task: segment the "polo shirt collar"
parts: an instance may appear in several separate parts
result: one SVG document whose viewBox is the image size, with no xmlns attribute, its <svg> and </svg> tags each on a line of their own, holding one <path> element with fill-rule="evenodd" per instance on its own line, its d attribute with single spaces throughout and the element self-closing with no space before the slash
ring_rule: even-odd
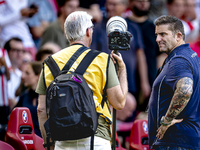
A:
<svg viewBox="0 0 200 150">
<path fill-rule="evenodd" d="M 187 44 L 183 44 L 177 47 L 168 55 L 167 60 L 168 61 L 169 60 L 177 54 L 175 53 L 179 53 L 177 52 L 185 50 L 189 48 L 190 48 L 189 43 L 185 43 Z"/>
</svg>

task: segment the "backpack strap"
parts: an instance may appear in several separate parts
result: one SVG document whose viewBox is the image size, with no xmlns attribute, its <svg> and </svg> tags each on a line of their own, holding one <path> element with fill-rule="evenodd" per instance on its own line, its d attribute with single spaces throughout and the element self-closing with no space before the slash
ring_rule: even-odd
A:
<svg viewBox="0 0 200 150">
<path fill-rule="evenodd" d="M 86 70 L 91 63 L 97 55 L 101 53 L 100 51 L 94 50 L 90 50 L 86 55 L 78 66 L 76 70 L 75 69 L 75 73 L 77 73 L 83 75 Z"/>
<path fill-rule="evenodd" d="M 76 60 L 84 51 L 88 49 L 87 47 L 83 46 L 79 48 L 71 57 L 63 68 L 62 71 L 67 70 L 68 71 Z"/>
<path fill-rule="evenodd" d="M 92 50 L 90 50 L 86 55 L 78 66 L 76 70 L 75 69 L 75 73 L 77 73 L 83 75 L 86 70 L 91 63 L 97 55 L 101 53 L 100 51 Z M 91 137 L 90 146 L 90 150 L 93 150 L 94 148 L 94 133 Z"/>
<path fill-rule="evenodd" d="M 48 58 L 44 60 L 44 64 L 45 62 L 46 64 L 49 68 L 54 78 L 55 79 L 59 73 L 60 71 L 60 69 L 55 61 L 52 57 L 51 55 L 49 56 L 48 57 Z"/>
<path fill-rule="evenodd" d="M 60 69 L 55 61 L 52 57 L 51 54 L 44 62 L 49 68 L 55 80 L 56 76 L 57 77 L 61 70 Z M 79 48 L 71 57 L 67 62 L 63 68 L 62 71 L 64 70 L 68 70 L 70 69 L 72 65 L 75 61 L 84 51 L 88 49 L 87 47 L 83 46 Z"/>
</svg>

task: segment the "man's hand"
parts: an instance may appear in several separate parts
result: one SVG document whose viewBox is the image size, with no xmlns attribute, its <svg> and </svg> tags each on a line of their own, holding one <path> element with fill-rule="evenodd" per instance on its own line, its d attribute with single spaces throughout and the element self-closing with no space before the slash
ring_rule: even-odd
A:
<svg viewBox="0 0 200 150">
<path fill-rule="evenodd" d="M 177 123 L 179 123 L 183 121 L 183 119 L 173 119 L 170 125 L 166 126 L 161 125 L 157 130 L 157 135 L 155 136 L 159 139 L 162 139 L 165 133 L 169 127 Z"/>
<path fill-rule="evenodd" d="M 180 123 L 183 119 L 173 119 L 175 118 L 181 113 L 188 103 L 193 92 L 193 81 L 191 78 L 187 77 L 183 77 L 178 81 L 176 85 L 176 89 L 173 96 L 169 107 L 163 121 L 162 122 L 167 124 L 171 122 L 172 123 L 167 126 L 165 126 L 161 125 L 158 129 L 157 132 L 158 132 L 156 136 L 158 139 L 162 139 L 165 133 L 168 128 L 176 123 Z"/>
<path fill-rule="evenodd" d="M 0 66 L 5 66 L 6 64 L 5 58 L 4 57 L 0 57 Z"/>
<path fill-rule="evenodd" d="M 21 11 L 21 16 L 24 17 L 31 17 L 36 13 L 38 12 L 38 9 L 34 8 L 25 8 L 21 9 L 20 13 Z"/>
<path fill-rule="evenodd" d="M 125 64 L 120 53 L 118 53 L 118 55 L 113 52 L 115 51 L 112 51 L 111 54 L 111 58 L 114 64 L 116 64 L 116 60 L 118 63 L 119 71 L 118 69 L 119 72 L 124 69 L 126 68 Z"/>
<path fill-rule="evenodd" d="M 5 66 L 5 74 L 8 82 L 9 79 L 10 81 L 10 73 L 8 68 L 4 57 L 1 57 L 0 60 L 0 67 L 3 66 Z"/>
</svg>

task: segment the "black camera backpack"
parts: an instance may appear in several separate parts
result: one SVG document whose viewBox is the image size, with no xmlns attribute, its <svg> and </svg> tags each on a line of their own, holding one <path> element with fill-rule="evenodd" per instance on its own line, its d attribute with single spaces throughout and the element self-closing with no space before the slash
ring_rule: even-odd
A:
<svg viewBox="0 0 200 150">
<path fill-rule="evenodd" d="M 92 91 L 87 84 L 83 76 L 84 73 L 90 64 L 96 56 L 101 52 L 93 50 L 89 51 L 80 63 L 77 68 L 74 72 L 69 71 L 69 70 L 78 57 L 88 48 L 84 46 L 76 51 L 69 60 L 66 64 L 60 72 L 60 70 L 56 63 L 50 55 L 44 62 L 49 68 L 54 78 L 54 79 L 50 84 L 46 91 L 46 99 L 47 115 L 48 119 L 44 125 L 48 138 L 49 136 L 53 140 L 63 141 L 66 140 L 75 140 L 92 136 L 91 141 L 91 149 L 93 149 L 93 145 L 94 135 L 97 128 L 98 122 L 98 114 L 97 114 Z"/>
</svg>

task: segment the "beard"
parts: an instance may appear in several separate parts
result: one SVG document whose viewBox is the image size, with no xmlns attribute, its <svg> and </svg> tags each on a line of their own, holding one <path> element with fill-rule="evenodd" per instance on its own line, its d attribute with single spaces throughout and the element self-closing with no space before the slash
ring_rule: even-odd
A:
<svg viewBox="0 0 200 150">
<path fill-rule="evenodd" d="M 134 11 L 135 15 L 139 17 L 143 16 L 147 16 L 149 12 L 149 10 L 141 10 L 134 6 L 133 6 L 132 10 Z"/>
</svg>

